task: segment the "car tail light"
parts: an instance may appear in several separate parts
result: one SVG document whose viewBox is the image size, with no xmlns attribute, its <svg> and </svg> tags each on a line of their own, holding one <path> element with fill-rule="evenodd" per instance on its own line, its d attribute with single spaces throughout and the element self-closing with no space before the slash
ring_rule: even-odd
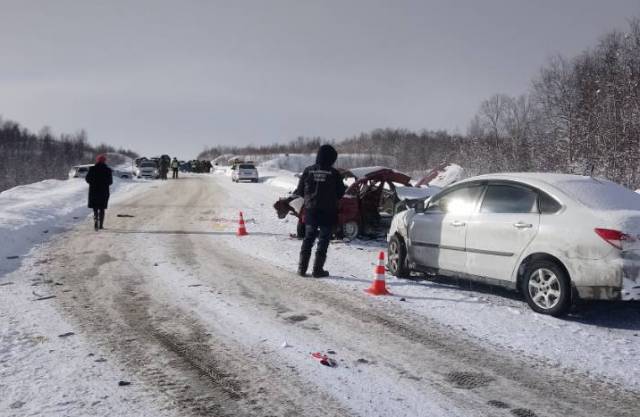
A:
<svg viewBox="0 0 640 417">
<path fill-rule="evenodd" d="M 627 241 L 634 241 L 634 238 L 622 232 L 615 230 L 610 229 L 596 228 L 595 231 L 600 237 L 608 243 L 620 250 L 622 249 L 622 242 Z"/>
</svg>

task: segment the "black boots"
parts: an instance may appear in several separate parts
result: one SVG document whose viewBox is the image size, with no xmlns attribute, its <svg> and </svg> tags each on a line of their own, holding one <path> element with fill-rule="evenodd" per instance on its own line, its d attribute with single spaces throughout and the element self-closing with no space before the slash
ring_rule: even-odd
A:
<svg viewBox="0 0 640 417">
<path fill-rule="evenodd" d="M 300 256 L 298 268 L 298 275 L 302 277 L 306 277 L 307 275 L 307 271 L 311 255 L 309 254 L 305 254 L 301 253 Z"/>
<path fill-rule="evenodd" d="M 326 255 L 318 255 L 316 252 L 312 273 L 312 277 L 316 278 L 320 278 L 330 276 L 329 272 L 328 272 L 323 269 L 326 259 Z M 297 272 L 299 276 L 303 277 L 307 277 L 307 270 L 310 262 L 311 254 L 301 253 Z"/>
<path fill-rule="evenodd" d="M 104 209 L 94 209 L 94 228 L 97 232 L 99 229 L 103 229 L 103 225 L 104 221 L 105 213 Z"/>
<path fill-rule="evenodd" d="M 316 253 L 316 254 L 313 267 L 312 276 L 312 277 L 317 278 L 327 277 L 330 275 L 329 272 L 324 270 L 323 267 L 325 263 L 326 259 L 326 255 L 320 255 Z"/>
</svg>

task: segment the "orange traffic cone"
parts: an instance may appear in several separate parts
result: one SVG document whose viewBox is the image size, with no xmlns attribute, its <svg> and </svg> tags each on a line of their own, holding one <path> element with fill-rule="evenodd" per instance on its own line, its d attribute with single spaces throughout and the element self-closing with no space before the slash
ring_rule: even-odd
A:
<svg viewBox="0 0 640 417">
<path fill-rule="evenodd" d="M 237 236 L 244 236 L 248 235 L 248 233 L 246 229 L 242 211 L 239 214 L 239 226 L 237 232 Z"/>
<path fill-rule="evenodd" d="M 374 279 L 372 285 L 367 289 L 365 291 L 373 295 L 391 295 L 391 293 L 387 290 L 386 286 L 385 277 L 385 255 L 384 251 L 380 251 L 378 257 L 378 264 L 374 270 Z"/>
</svg>

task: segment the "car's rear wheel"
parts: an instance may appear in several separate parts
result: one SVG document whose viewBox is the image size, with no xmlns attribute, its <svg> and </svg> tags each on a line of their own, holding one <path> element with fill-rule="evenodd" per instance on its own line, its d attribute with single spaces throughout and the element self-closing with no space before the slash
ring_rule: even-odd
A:
<svg viewBox="0 0 640 417">
<path fill-rule="evenodd" d="M 348 240 L 352 240 L 356 239 L 359 233 L 359 226 L 357 222 L 355 221 L 349 221 L 342 225 L 342 232 L 343 238 Z"/>
<path fill-rule="evenodd" d="M 527 302 L 532 309 L 539 313 L 555 316 L 559 316 L 566 313 L 571 304 L 571 294 L 569 278 L 565 272 L 557 263 L 547 260 L 538 260 L 530 263 L 527 267 L 522 285 L 522 290 Z"/>
<path fill-rule="evenodd" d="M 409 276 L 410 272 L 407 267 L 406 256 L 406 248 L 404 242 L 395 234 L 390 240 L 388 246 L 388 268 L 390 273 L 395 276 L 400 278 Z"/>
</svg>

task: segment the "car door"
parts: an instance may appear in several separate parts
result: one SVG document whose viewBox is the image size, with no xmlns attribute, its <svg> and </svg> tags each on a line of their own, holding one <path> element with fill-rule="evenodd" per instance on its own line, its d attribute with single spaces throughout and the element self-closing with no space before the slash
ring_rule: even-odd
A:
<svg viewBox="0 0 640 417">
<path fill-rule="evenodd" d="M 528 246 L 538 232 L 540 217 L 537 202 L 537 192 L 532 188 L 515 183 L 489 183 L 486 188 L 478 211 L 472 214 L 468 220 L 466 239 L 466 273 L 473 275 L 506 281 L 511 280 L 512 274 L 523 250 Z"/>
<path fill-rule="evenodd" d="M 436 196 L 429 203 L 424 211 L 415 215 L 408 226 L 409 245 L 408 243 L 410 261 L 422 266 L 455 272 L 464 272 L 466 262 L 465 243 L 467 222 L 470 215 L 477 207 L 477 203 L 484 187 L 484 183 L 470 183 L 448 190 Z"/>
</svg>

